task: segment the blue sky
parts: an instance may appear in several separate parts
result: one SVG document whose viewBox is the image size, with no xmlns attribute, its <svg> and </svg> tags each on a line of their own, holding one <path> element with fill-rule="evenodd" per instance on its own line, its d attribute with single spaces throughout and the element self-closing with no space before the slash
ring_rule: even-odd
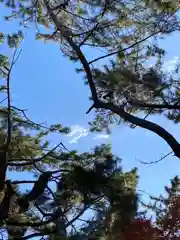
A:
<svg viewBox="0 0 180 240">
<path fill-rule="evenodd" d="M 27 115 L 37 122 L 41 123 L 45 121 L 49 124 L 56 123 L 61 123 L 72 127 L 75 133 L 73 136 L 64 137 L 59 135 L 54 136 L 52 140 L 52 144 L 57 144 L 62 140 L 69 149 L 77 149 L 80 151 L 88 151 L 97 144 L 104 143 L 112 143 L 113 152 L 121 157 L 124 170 L 129 170 L 136 165 L 139 169 L 140 179 L 138 188 L 155 195 L 163 192 L 163 188 L 174 175 L 180 175 L 180 161 L 171 155 L 161 162 L 152 166 L 146 166 L 139 163 L 139 160 L 146 161 L 157 160 L 171 150 L 162 139 L 148 131 L 139 128 L 131 129 L 124 125 L 117 126 L 112 130 L 112 134 L 107 138 L 107 136 L 88 133 L 88 123 L 93 117 L 93 113 L 86 115 L 85 113 L 92 103 L 88 100 L 89 92 L 88 87 L 83 85 L 83 78 L 75 72 L 75 65 L 62 55 L 58 45 L 53 43 L 49 43 L 45 44 L 41 41 L 36 41 L 34 37 L 34 31 L 27 29 L 27 35 L 21 45 L 22 51 L 21 55 L 13 71 L 11 83 L 12 95 L 13 100 L 12 104 L 20 108 L 28 109 Z M 166 66 L 166 70 L 174 58 L 180 56 L 180 49 L 178 49 L 179 35 L 175 34 L 161 43 L 168 51 Z M 180 141 L 180 132 L 178 126 L 159 116 L 153 116 L 148 119 L 160 124 L 168 130 Z M 19 29 L 15 22 L 5 23 L 2 17 L 0 19 L 0 26 L 3 32 L 9 33 Z M 0 53 L 4 53 L 13 54 L 4 45 L 0 45 Z M 98 52 L 88 52 L 88 58 L 94 58 Z M 18 179 L 28 178 L 27 174 L 18 174 Z M 0 16 L 5 15 L 5 9 L 1 6 Z M 74 137 L 78 137 L 80 134 L 85 135 L 75 142 Z M 17 180 L 17 174 L 11 174 L 10 177 Z"/>
</svg>

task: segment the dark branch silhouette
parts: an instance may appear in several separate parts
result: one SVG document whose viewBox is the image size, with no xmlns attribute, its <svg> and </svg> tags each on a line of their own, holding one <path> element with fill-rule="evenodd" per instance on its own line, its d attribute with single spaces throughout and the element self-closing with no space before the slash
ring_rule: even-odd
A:
<svg viewBox="0 0 180 240">
<path fill-rule="evenodd" d="M 175 155 L 179 158 L 180 158 L 180 145 L 176 139 L 168 132 L 162 127 L 154 123 L 138 117 L 132 115 L 124 110 L 124 109 L 113 104 L 105 103 L 99 100 L 97 94 L 96 88 L 93 79 L 92 73 L 89 64 L 95 61 L 95 60 L 92 61 L 88 63 L 87 59 L 86 58 L 80 48 L 71 38 L 70 36 L 72 35 L 70 31 L 66 29 L 65 29 L 63 25 L 50 8 L 47 2 L 45 0 L 45 4 L 49 14 L 51 17 L 56 27 L 61 33 L 64 38 L 69 44 L 76 54 L 83 66 L 86 73 L 86 75 L 91 92 L 94 103 L 93 105 L 88 112 L 89 113 L 91 109 L 95 108 L 98 109 L 100 108 L 110 110 L 118 115 L 123 119 L 126 121 L 128 121 L 133 124 L 139 126 L 143 128 L 151 131 L 155 133 L 166 141 L 167 143 L 172 149 Z M 156 32 L 142 40 L 139 41 L 128 47 L 128 49 L 142 42 L 153 36 L 161 31 L 161 28 L 160 30 Z M 110 54 L 112 55 L 118 53 L 116 52 L 112 53 Z M 127 50 L 127 49 L 122 50 L 124 51 Z M 103 58 L 105 57 L 100 57 Z"/>
</svg>

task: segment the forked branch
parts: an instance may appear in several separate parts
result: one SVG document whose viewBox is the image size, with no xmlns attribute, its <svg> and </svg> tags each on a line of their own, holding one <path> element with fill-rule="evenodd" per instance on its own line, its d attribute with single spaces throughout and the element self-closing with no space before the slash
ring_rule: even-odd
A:
<svg viewBox="0 0 180 240">
<path fill-rule="evenodd" d="M 69 30 L 65 29 L 63 25 L 51 9 L 47 1 L 44 0 L 47 8 L 47 10 L 54 23 L 56 27 L 60 32 L 63 37 L 69 44 L 73 50 L 76 54 L 80 61 L 83 66 L 88 82 L 91 91 L 93 102 L 94 102 L 92 107 L 88 110 L 88 114 L 93 108 L 99 109 L 100 108 L 110 110 L 118 115 L 123 119 L 126 121 L 128 121 L 133 124 L 153 132 L 165 140 L 167 143 L 172 149 L 175 155 L 179 158 L 180 158 L 180 145 L 174 137 L 167 131 L 162 127 L 154 123 L 138 117 L 134 116 L 127 112 L 122 108 L 116 105 L 108 103 L 105 103 L 99 100 L 98 97 L 91 70 L 89 64 L 93 62 L 88 63 L 87 59 L 86 58 L 80 48 L 71 38 L 71 33 Z M 128 48 L 135 46 L 135 43 Z M 143 41 L 147 40 L 147 38 L 146 37 Z M 156 33 L 154 35 L 158 33 L 156 31 Z"/>
</svg>

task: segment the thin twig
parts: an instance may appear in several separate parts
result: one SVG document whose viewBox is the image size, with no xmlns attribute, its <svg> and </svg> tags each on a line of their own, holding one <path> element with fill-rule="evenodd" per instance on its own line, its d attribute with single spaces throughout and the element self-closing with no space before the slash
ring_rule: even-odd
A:
<svg viewBox="0 0 180 240">
<path fill-rule="evenodd" d="M 103 59 L 114 55 L 128 50 L 141 43 L 147 40 L 152 37 L 161 32 L 161 30 L 159 30 L 150 35 L 145 38 L 142 39 L 134 43 L 127 47 L 120 50 L 117 50 L 110 53 L 96 58 L 90 61 L 89 60 L 89 64 L 91 64 L 95 62 Z"/>
<path fill-rule="evenodd" d="M 150 109 L 146 115 L 145 115 L 143 119 L 146 120 L 149 115 L 150 115 L 153 110 L 154 109 Z M 135 125 L 134 127 L 132 123 L 132 128 L 134 129 L 139 126 Z"/>
<path fill-rule="evenodd" d="M 6 99 L 7 101 L 7 97 L 3 99 L 0 103 L 0 104 L 4 102 Z"/>
<path fill-rule="evenodd" d="M 29 119 L 29 118 L 25 113 L 26 110 L 27 112 L 27 109 L 21 109 L 14 106 L 12 106 L 10 107 L 22 113 L 25 119 L 31 124 L 35 126 L 49 130 L 50 130 L 50 128 L 43 125 L 44 123 L 45 122 L 41 123 L 36 123 L 33 121 Z"/>
<path fill-rule="evenodd" d="M 166 154 L 162 157 L 159 159 L 155 161 L 153 161 L 147 162 L 139 160 L 141 161 L 139 162 L 145 165 L 148 165 L 155 164 L 160 162 L 173 153 L 173 151 L 170 152 Z"/>
</svg>

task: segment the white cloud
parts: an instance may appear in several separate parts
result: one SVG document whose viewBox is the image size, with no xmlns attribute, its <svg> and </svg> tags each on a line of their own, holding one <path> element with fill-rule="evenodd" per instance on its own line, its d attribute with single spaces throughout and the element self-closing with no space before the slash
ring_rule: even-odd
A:
<svg viewBox="0 0 180 240">
<path fill-rule="evenodd" d="M 75 126 L 71 126 L 71 132 L 67 135 L 70 139 L 71 138 L 69 142 L 71 144 L 76 143 L 80 138 L 85 137 L 89 134 L 89 133 L 88 129 L 82 126 L 78 125 L 73 125 Z"/>
<path fill-rule="evenodd" d="M 89 135 L 89 130 L 83 126 L 79 125 L 75 125 L 71 126 L 71 131 L 67 136 L 69 139 L 69 143 L 72 144 L 77 143 L 79 139 L 80 139 Z M 93 137 L 93 140 L 106 139 L 110 138 L 109 137 L 109 135 L 105 134 L 100 134 Z"/>
<path fill-rule="evenodd" d="M 108 139 L 109 135 L 105 134 L 100 134 L 98 135 L 93 138 L 94 140 L 103 139 Z"/>
<path fill-rule="evenodd" d="M 179 60 L 180 60 L 178 56 L 175 56 L 174 58 L 168 61 L 163 64 L 163 67 L 166 72 L 170 72 L 175 70 L 177 63 L 178 65 Z"/>
</svg>

